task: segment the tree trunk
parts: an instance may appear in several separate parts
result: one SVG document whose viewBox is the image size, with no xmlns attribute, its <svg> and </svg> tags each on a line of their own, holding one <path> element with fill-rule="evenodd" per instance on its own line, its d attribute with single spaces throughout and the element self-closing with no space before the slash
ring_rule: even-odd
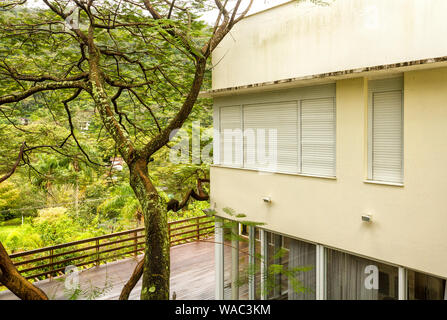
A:
<svg viewBox="0 0 447 320">
<path fill-rule="evenodd" d="M 143 274 L 144 266 L 144 256 L 143 259 L 139 262 L 138 263 L 129 280 L 126 284 L 121 291 L 120 298 L 120 300 L 129 300 L 129 298 L 130 294 L 137 284 Z"/>
<path fill-rule="evenodd" d="M 144 269 L 144 258 L 140 261 L 139 261 L 131 277 L 125 285 L 122 290 L 120 295 L 119 300 L 128 300 L 130 295 L 130 294 L 140 279 L 143 273 Z"/>
<path fill-rule="evenodd" d="M 142 208 L 144 218 L 145 230 L 145 248 L 144 267 L 141 296 L 141 300 L 168 300 L 170 292 L 169 288 L 170 276 L 170 249 L 167 212 L 164 207 L 163 202 L 151 181 L 149 177 L 147 165 L 148 161 L 141 158 L 137 158 L 129 165 L 130 171 L 130 184 L 134 191 L 136 196 L 140 203 Z"/>
<path fill-rule="evenodd" d="M 48 300 L 47 295 L 40 289 L 36 287 L 22 276 L 14 265 L 2 244 L 0 242 L 0 282 L 8 288 L 12 292 L 18 297 L 23 300 Z"/>
</svg>

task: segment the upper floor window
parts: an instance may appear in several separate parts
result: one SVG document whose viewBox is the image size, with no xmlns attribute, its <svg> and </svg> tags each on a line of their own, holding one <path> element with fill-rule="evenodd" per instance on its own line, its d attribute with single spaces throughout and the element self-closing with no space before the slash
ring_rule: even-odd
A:
<svg viewBox="0 0 447 320">
<path fill-rule="evenodd" d="M 368 179 L 375 181 L 403 184 L 403 78 L 395 78 L 381 80 L 369 81 L 368 88 Z"/>
<path fill-rule="evenodd" d="M 335 120 L 336 116 L 335 105 L 335 91 L 328 91 L 326 86 L 321 87 L 311 87 L 298 89 L 294 99 L 281 101 L 261 102 L 248 103 L 237 106 L 223 106 L 219 108 L 219 162 L 223 165 L 275 172 L 293 173 L 331 177 L 335 176 Z"/>
<path fill-rule="evenodd" d="M 240 106 L 228 106 L 224 107 L 221 107 L 219 111 L 219 116 L 220 122 L 219 127 L 220 141 L 219 139 L 220 163 L 229 166 L 234 166 L 238 167 L 242 165 L 243 158 L 242 155 L 242 130 L 243 126 L 242 121 L 242 111 Z"/>
</svg>

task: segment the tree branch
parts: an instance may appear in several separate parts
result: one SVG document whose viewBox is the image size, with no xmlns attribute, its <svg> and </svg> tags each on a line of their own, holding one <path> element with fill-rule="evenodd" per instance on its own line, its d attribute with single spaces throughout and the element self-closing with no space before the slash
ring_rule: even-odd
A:
<svg viewBox="0 0 447 320">
<path fill-rule="evenodd" d="M 74 88 L 83 89 L 87 90 L 86 82 L 82 81 L 66 81 L 62 82 L 57 82 L 45 83 L 38 85 L 33 86 L 30 88 L 21 92 L 7 95 L 3 96 L 0 96 L 0 105 L 21 101 L 31 96 L 36 93 L 46 91 L 52 91 L 56 90 Z"/>
<path fill-rule="evenodd" d="M 132 274 L 130 278 L 123 288 L 119 298 L 119 300 L 128 300 L 130 295 L 130 294 L 140 279 L 143 273 L 144 269 L 144 263 L 145 257 L 138 262 L 138 263 Z"/>
<path fill-rule="evenodd" d="M 209 195 L 204 192 L 202 185 L 203 182 L 208 182 L 209 184 L 210 180 L 208 179 L 199 179 L 198 178 L 197 183 L 198 195 L 193 188 L 186 194 L 183 200 L 179 204 L 179 201 L 175 199 L 172 199 L 168 202 L 167 207 L 167 211 L 171 210 L 175 212 L 177 212 L 186 206 L 186 205 L 191 197 L 196 200 L 199 201 L 205 201 L 209 200 Z"/>
<path fill-rule="evenodd" d="M 20 148 L 20 150 L 17 159 L 12 168 L 7 174 L 2 177 L 0 177 L 0 183 L 4 182 L 6 180 L 12 176 L 14 174 L 22 159 L 24 150 L 26 145 L 25 142 L 23 142 Z"/>
</svg>

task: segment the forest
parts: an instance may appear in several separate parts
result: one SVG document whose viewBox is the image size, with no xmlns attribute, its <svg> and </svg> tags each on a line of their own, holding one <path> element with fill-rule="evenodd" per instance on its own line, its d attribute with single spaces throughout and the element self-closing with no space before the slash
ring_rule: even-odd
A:
<svg viewBox="0 0 447 320">
<path fill-rule="evenodd" d="M 200 215 L 208 206 L 209 159 L 212 155 L 212 109 L 210 100 L 198 98 L 199 92 L 210 88 L 211 53 L 235 24 L 247 14 L 253 1 L 243 6 L 240 1 L 204 1 L 125 0 L 119 1 L 93 0 L 44 0 L 40 1 L 8 0 L 0 4 L 0 240 L 3 249 L 0 267 L 0 281 L 20 297 L 27 299 L 46 299 L 45 295 L 28 284 L 9 263 L 7 254 L 68 242 L 141 226 L 145 228 L 145 260 L 141 265 L 143 277 L 142 299 L 167 299 L 169 295 L 169 245 L 167 239 L 167 222 Z M 208 25 L 200 16 L 213 10 L 217 13 L 215 25 Z M 194 143 L 209 154 L 194 154 Z"/>
</svg>

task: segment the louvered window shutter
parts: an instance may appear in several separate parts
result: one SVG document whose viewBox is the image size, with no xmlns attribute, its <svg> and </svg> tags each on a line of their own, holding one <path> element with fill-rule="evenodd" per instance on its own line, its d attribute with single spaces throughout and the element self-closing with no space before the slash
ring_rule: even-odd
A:
<svg viewBox="0 0 447 320">
<path fill-rule="evenodd" d="M 238 167 L 242 166 L 242 123 L 241 106 L 230 106 L 228 107 L 221 107 L 219 116 L 220 122 L 220 128 L 219 132 L 220 136 L 220 148 L 219 152 L 220 158 L 220 164 L 227 166 L 233 166 Z"/>
<path fill-rule="evenodd" d="M 298 173 L 298 106 L 296 102 L 282 102 L 280 103 L 275 103 L 251 105 L 246 105 L 243 110 L 244 118 L 244 168 L 257 169 L 277 172 Z"/>
<path fill-rule="evenodd" d="M 372 180 L 398 183 L 402 183 L 403 179 L 403 174 L 402 145 L 403 139 L 402 134 L 403 130 L 402 121 L 403 108 L 402 107 L 402 90 L 382 92 L 374 92 L 372 95 L 372 175 Z"/>
<path fill-rule="evenodd" d="M 335 176 L 335 148 L 336 140 L 335 119 L 336 115 L 334 98 L 323 98 L 319 99 L 301 100 L 301 153 L 302 159 L 301 170 L 303 174 L 327 176 Z"/>
</svg>

